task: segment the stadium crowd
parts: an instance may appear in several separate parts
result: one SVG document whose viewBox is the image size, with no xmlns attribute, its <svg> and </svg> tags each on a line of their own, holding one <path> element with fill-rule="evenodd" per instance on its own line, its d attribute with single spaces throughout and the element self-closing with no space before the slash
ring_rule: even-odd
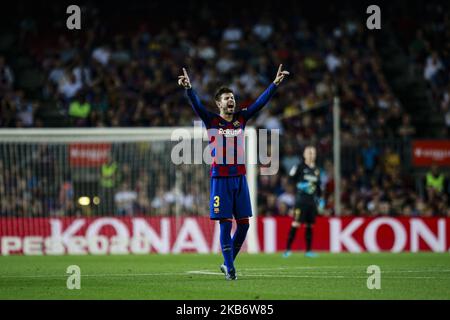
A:
<svg viewBox="0 0 450 320">
<path fill-rule="evenodd" d="M 421 70 L 429 88 L 430 95 L 435 105 L 435 112 L 443 113 L 447 131 L 442 134 L 448 136 L 450 133 L 450 15 L 447 9 L 441 4 L 433 4 L 428 6 L 428 12 L 424 16 L 425 22 L 422 26 L 417 28 L 415 36 L 411 41 L 409 45 L 409 52 L 410 58 L 414 67 Z"/>
<path fill-rule="evenodd" d="M 215 109 L 212 102 L 215 89 L 222 84 L 231 86 L 241 107 L 248 106 L 271 82 L 278 64 L 282 62 L 292 75 L 253 123 L 256 127 L 280 130 L 282 137 L 280 174 L 272 176 L 259 176 L 258 206 L 260 215 L 287 215 L 293 205 L 295 190 L 289 182 L 287 173 L 292 165 L 298 163 L 302 145 L 309 141 L 318 147 L 319 163 L 322 169 L 322 182 L 327 204 L 324 214 L 333 214 L 332 109 L 335 82 L 340 84 L 341 105 L 342 145 L 354 151 L 350 167 L 344 168 L 342 184 L 343 214 L 368 215 L 380 214 L 399 215 L 450 215 L 447 181 L 438 187 L 424 183 L 424 192 L 420 192 L 415 180 L 402 167 L 403 156 L 398 148 L 376 146 L 375 141 L 408 141 L 417 133 L 410 117 L 397 99 L 385 77 L 373 35 L 360 23 L 350 19 L 334 25 L 310 24 L 304 16 L 289 20 L 266 16 L 256 19 L 247 19 L 236 14 L 235 20 L 225 23 L 206 10 L 204 14 L 210 25 L 205 29 L 194 28 L 191 21 L 181 22 L 173 21 L 156 32 L 143 23 L 131 34 L 116 33 L 112 38 L 96 16 L 89 17 L 92 27 L 79 36 L 55 35 L 54 46 L 44 48 L 37 44 L 29 52 L 44 78 L 39 98 L 29 99 L 21 88 L 16 87 L 14 71 L 4 56 L 0 56 L 0 127 L 42 127 L 47 124 L 41 111 L 41 101 L 51 101 L 73 127 L 146 127 L 192 125 L 195 116 L 176 80 L 182 66 L 187 66 L 195 88 L 210 108 Z M 17 177 L 0 162 L 0 188 L 1 199 L 0 214 L 8 214 L 14 203 L 25 203 L 17 194 L 27 194 L 30 200 L 21 212 L 44 213 L 50 202 L 54 213 L 59 209 L 77 211 L 70 203 L 73 187 L 70 181 L 64 181 L 48 202 L 36 196 L 29 196 L 31 190 L 44 181 L 32 183 L 32 177 Z M 144 192 L 145 178 L 117 184 L 114 198 L 120 214 L 174 212 L 173 204 L 177 196 L 169 188 Z M 425 62 L 424 73 L 436 99 L 442 99 L 441 106 L 450 122 L 448 40 L 442 50 L 430 53 L 423 44 L 411 44 L 419 62 Z M 207 212 L 206 202 L 194 201 L 201 196 L 193 191 L 183 195 L 183 209 L 193 213 Z M 426 35 L 419 32 L 417 42 L 425 42 Z M 134 168 L 133 174 L 140 176 L 139 170 Z M 23 39 L 29 35 L 22 28 Z M 448 27 L 448 13 L 445 22 Z"/>
</svg>

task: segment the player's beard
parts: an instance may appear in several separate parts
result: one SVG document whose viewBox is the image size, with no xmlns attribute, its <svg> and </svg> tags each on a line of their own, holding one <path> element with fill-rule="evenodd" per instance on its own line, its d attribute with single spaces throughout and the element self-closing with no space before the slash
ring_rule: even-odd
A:
<svg viewBox="0 0 450 320">
<path fill-rule="evenodd" d="M 233 105 L 229 106 L 228 105 L 225 109 L 225 114 L 230 115 L 234 114 L 235 108 L 235 106 Z"/>
</svg>

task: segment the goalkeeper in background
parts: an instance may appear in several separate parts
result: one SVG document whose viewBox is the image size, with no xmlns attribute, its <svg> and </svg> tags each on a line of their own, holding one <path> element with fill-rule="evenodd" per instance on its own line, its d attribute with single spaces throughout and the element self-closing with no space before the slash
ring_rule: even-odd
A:
<svg viewBox="0 0 450 320">
<path fill-rule="evenodd" d="M 294 220 L 292 223 L 287 242 L 287 246 L 283 256 L 287 257 L 291 255 L 291 247 L 297 231 L 301 224 L 305 224 L 306 257 L 316 257 L 315 253 L 311 251 L 312 246 L 313 226 L 317 212 L 317 206 L 321 212 L 325 205 L 324 201 L 321 197 L 320 180 L 320 170 L 316 166 L 316 147 L 309 145 L 305 147 L 303 155 L 304 161 L 299 165 L 293 166 L 289 173 L 290 178 L 295 185 L 297 190 L 294 211 Z"/>
</svg>

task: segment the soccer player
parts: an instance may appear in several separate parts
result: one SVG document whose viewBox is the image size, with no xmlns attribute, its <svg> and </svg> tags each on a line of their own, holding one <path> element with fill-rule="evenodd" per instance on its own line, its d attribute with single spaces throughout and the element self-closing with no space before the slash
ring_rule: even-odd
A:
<svg viewBox="0 0 450 320">
<path fill-rule="evenodd" d="M 309 145 L 305 147 L 303 154 L 304 161 L 300 165 L 292 167 L 289 173 L 290 178 L 296 185 L 297 190 L 294 211 L 294 220 L 292 223 L 287 242 L 287 248 L 283 255 L 285 257 L 291 256 L 291 246 L 296 234 L 297 230 L 303 222 L 306 227 L 305 233 L 306 249 L 306 257 L 316 257 L 315 253 L 311 251 L 313 232 L 313 226 L 317 212 L 317 206 L 321 212 L 324 207 L 324 201 L 321 197 L 320 180 L 320 171 L 316 166 L 316 147 Z"/>
<path fill-rule="evenodd" d="M 290 72 L 282 71 L 282 65 L 280 65 L 274 81 L 258 98 L 250 107 L 237 111 L 235 98 L 232 90 L 226 87 L 219 88 L 215 95 L 215 103 L 219 110 L 219 114 L 207 110 L 202 103 L 192 87 L 186 71 L 183 67 L 183 75 L 179 76 L 178 84 L 186 89 L 187 95 L 196 114 L 201 118 L 207 129 L 212 152 L 211 180 L 210 185 L 211 189 L 210 196 L 210 219 L 220 221 L 220 240 L 224 262 L 220 268 L 227 280 L 237 280 L 234 261 L 246 237 L 249 226 L 249 219 L 252 215 L 249 191 L 245 175 L 246 174 L 244 148 L 244 132 L 247 121 L 266 105 L 275 92 L 277 87 Z M 237 224 L 236 231 L 231 239 L 232 220 L 234 216 Z"/>
</svg>

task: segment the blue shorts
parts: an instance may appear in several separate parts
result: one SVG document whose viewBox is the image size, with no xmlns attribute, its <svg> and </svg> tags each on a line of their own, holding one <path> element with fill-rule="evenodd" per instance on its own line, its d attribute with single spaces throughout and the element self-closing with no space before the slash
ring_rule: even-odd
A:
<svg viewBox="0 0 450 320">
<path fill-rule="evenodd" d="M 233 219 L 231 218 L 239 219 L 251 217 L 252 213 L 249 191 L 245 175 L 239 175 L 241 176 L 223 177 L 211 177 L 210 208 L 210 219 L 214 220 L 223 219 Z"/>
</svg>

